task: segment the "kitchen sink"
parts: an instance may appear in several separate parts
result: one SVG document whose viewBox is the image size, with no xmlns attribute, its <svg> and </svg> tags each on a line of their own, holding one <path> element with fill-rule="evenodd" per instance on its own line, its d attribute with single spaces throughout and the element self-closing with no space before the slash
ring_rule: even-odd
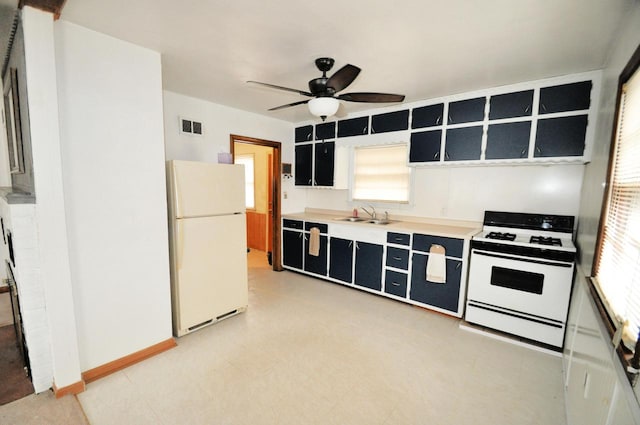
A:
<svg viewBox="0 0 640 425">
<path fill-rule="evenodd" d="M 382 220 L 377 219 L 373 220 L 367 220 L 367 224 L 368 223 L 379 225 L 386 225 L 391 223 L 391 221 L 389 220 Z"/>
<path fill-rule="evenodd" d="M 364 218 L 356 217 L 344 217 L 346 218 L 341 218 L 336 220 L 342 221 L 357 222 L 361 222 L 366 220 Z"/>
</svg>

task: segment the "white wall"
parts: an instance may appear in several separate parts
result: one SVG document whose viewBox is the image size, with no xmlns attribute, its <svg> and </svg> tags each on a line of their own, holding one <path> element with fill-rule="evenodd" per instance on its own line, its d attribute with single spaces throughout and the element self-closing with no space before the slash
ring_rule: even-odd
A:
<svg viewBox="0 0 640 425">
<path fill-rule="evenodd" d="M 31 267 L 32 279 L 43 285 L 46 304 L 43 309 L 48 320 L 48 330 L 40 327 L 34 331 L 43 334 L 48 331 L 50 337 L 51 351 L 47 356 L 52 358 L 53 379 L 57 387 L 61 388 L 80 381 L 79 357 L 70 270 L 70 261 L 67 250 L 67 225 L 64 207 L 63 182 L 58 119 L 58 110 L 56 86 L 53 15 L 26 6 L 22 11 L 25 57 L 26 85 L 28 89 L 28 110 L 34 171 L 33 179 L 36 193 L 35 226 L 34 232 L 38 241 L 34 248 L 38 250 L 39 262 Z M 51 381 L 37 383 L 34 378 L 34 388 L 39 392 L 51 386 Z M 26 333 L 35 330 L 25 322 Z"/>
<path fill-rule="evenodd" d="M 268 140 L 282 143 L 282 163 L 293 163 L 293 132 L 294 127 L 291 123 L 236 109 L 168 91 L 164 91 L 164 117 L 166 152 L 167 159 L 193 160 L 211 162 L 217 162 L 219 152 L 230 152 L 230 134 Z M 282 179 L 282 192 L 281 209 L 283 213 L 301 211 L 305 208 L 306 194 L 304 190 L 296 189 L 293 183 L 293 179 Z M 179 117 L 190 119 L 203 123 L 204 132 L 203 136 L 197 136 L 180 134 Z"/>
<path fill-rule="evenodd" d="M 62 20 L 55 22 L 56 58 L 66 213 L 68 226 L 69 249 L 82 371 L 93 368 L 171 338 L 171 313 L 162 103 L 161 62 L 158 53 L 86 29 Z"/>
</svg>

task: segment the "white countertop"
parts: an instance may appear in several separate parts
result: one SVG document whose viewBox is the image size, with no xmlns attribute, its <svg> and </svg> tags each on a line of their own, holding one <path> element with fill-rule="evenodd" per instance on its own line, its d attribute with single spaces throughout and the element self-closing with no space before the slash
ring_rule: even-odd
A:
<svg viewBox="0 0 640 425">
<path fill-rule="evenodd" d="M 465 239 L 469 239 L 482 229 L 482 223 L 456 220 L 440 219 L 428 219 L 419 217 L 403 216 L 396 216 L 392 215 L 389 217 L 390 223 L 384 225 L 368 223 L 366 221 L 354 222 L 340 220 L 351 216 L 351 212 L 328 210 L 323 210 L 309 209 L 304 212 L 284 214 L 281 216 L 285 219 L 289 219 L 318 222 L 329 224 L 337 224 L 362 228 L 375 228 L 386 231 L 399 232 L 411 232 L 420 233 L 437 236 L 450 237 Z M 370 218 L 361 212 L 359 217 L 367 219 Z"/>
</svg>

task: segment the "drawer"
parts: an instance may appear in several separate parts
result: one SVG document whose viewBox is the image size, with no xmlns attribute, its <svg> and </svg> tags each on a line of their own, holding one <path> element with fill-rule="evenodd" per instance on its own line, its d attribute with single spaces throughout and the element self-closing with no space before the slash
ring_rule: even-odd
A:
<svg viewBox="0 0 640 425">
<path fill-rule="evenodd" d="M 324 234 L 328 233 L 328 225 L 323 223 L 307 222 L 305 222 L 305 229 L 306 231 L 310 231 L 312 227 L 317 227 L 320 231 L 320 232 Z"/>
<path fill-rule="evenodd" d="M 394 271 L 390 270 L 386 270 L 385 279 L 385 292 L 389 294 L 395 295 L 399 297 L 406 298 L 407 290 L 407 274 L 401 273 Z"/>
<path fill-rule="evenodd" d="M 386 262 L 386 266 L 406 270 L 408 270 L 409 254 L 409 249 L 404 249 L 392 247 L 388 247 L 387 250 Z"/>
<path fill-rule="evenodd" d="M 410 242 L 410 235 L 401 233 L 388 232 L 387 235 L 387 243 L 393 244 L 404 245 L 409 246 Z"/>
<path fill-rule="evenodd" d="M 425 252 L 429 252 L 431 245 L 435 244 L 442 245 L 446 251 L 446 256 L 453 257 L 462 258 L 464 242 L 462 239 L 435 236 L 420 234 L 413 234 L 413 250 Z"/>
<path fill-rule="evenodd" d="M 303 229 L 303 221 L 299 220 L 283 219 L 283 226 L 284 228 Z"/>
</svg>

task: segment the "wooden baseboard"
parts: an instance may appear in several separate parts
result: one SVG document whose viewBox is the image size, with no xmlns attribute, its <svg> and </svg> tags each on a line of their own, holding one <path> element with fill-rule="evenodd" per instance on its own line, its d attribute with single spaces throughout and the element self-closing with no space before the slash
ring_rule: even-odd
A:
<svg viewBox="0 0 640 425">
<path fill-rule="evenodd" d="M 57 399 L 69 394 L 74 395 L 83 392 L 85 389 L 85 382 L 82 380 L 67 386 L 59 388 L 54 384 L 53 389 L 56 399 Z"/>
<path fill-rule="evenodd" d="M 173 337 L 154 345 L 116 360 L 86 371 L 81 374 L 84 382 L 89 383 L 97 380 L 103 377 L 123 369 L 134 364 L 172 348 L 177 345 Z"/>
</svg>

